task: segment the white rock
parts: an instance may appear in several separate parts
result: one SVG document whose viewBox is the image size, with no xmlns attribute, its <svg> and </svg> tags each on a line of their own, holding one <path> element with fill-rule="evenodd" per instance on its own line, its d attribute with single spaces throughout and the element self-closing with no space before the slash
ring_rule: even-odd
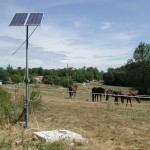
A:
<svg viewBox="0 0 150 150">
<path fill-rule="evenodd" d="M 81 135 L 74 132 L 73 132 L 66 130 L 54 130 L 52 131 L 46 131 L 34 132 L 34 134 L 40 138 L 44 139 L 45 140 L 47 141 L 45 142 L 52 141 L 67 141 L 78 140 L 82 139 L 81 140 L 83 139 Z"/>
</svg>

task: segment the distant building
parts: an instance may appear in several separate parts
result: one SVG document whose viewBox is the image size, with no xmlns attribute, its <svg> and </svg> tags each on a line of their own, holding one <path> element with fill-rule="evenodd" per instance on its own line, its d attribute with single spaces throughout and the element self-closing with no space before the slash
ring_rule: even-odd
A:
<svg viewBox="0 0 150 150">
<path fill-rule="evenodd" d="M 38 76 L 33 79 L 38 80 L 36 81 L 41 82 L 43 78 L 43 76 Z"/>
</svg>

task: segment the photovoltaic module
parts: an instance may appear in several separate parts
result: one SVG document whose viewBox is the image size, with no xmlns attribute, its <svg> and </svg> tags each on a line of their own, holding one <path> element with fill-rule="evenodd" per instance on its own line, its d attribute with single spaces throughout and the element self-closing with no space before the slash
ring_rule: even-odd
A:
<svg viewBox="0 0 150 150">
<path fill-rule="evenodd" d="M 43 18 L 43 13 L 16 13 L 13 18 L 9 25 L 12 26 L 39 26 L 41 24 L 42 16 Z"/>
</svg>

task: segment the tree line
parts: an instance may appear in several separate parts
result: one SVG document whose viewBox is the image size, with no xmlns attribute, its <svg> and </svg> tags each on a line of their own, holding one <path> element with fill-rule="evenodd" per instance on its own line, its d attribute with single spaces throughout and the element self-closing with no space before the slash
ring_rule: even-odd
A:
<svg viewBox="0 0 150 150">
<path fill-rule="evenodd" d="M 107 72 L 105 74 L 104 72 L 103 78 L 105 82 L 105 84 L 121 86 L 129 86 L 134 87 L 138 90 L 139 94 L 150 94 L 150 45 L 142 42 L 134 49 L 133 58 L 131 59 L 129 59 L 125 65 L 118 68 L 108 68 Z"/>
<path fill-rule="evenodd" d="M 102 71 L 100 71 L 96 68 L 92 67 L 87 67 L 89 68 L 84 67 L 77 69 L 69 67 L 70 68 L 58 69 L 44 69 L 41 67 L 35 68 L 31 68 L 29 69 L 30 83 L 34 83 L 38 81 L 34 78 L 37 76 L 43 76 L 42 83 L 45 83 L 43 84 L 60 85 L 66 87 L 67 87 L 75 83 L 79 83 L 88 82 L 94 80 L 98 81 L 103 80 L 105 84 L 117 86 L 128 86 L 135 87 L 139 92 L 139 94 L 150 94 L 150 45 L 142 42 L 134 49 L 133 58 L 129 59 L 126 64 L 120 67 L 116 68 L 108 68 L 106 72 Z M 0 81 L 4 81 L 18 83 L 23 83 L 25 80 L 25 68 L 23 68 L 19 67 L 15 69 L 10 65 L 7 65 L 9 66 L 5 69 L 1 67 L 0 70 Z"/>
<path fill-rule="evenodd" d="M 45 84 L 56 85 L 60 85 L 66 87 L 67 87 L 76 83 L 90 82 L 90 81 L 94 80 L 98 81 L 103 79 L 103 75 L 104 73 L 103 71 L 99 71 L 97 68 L 89 67 L 88 68 L 84 67 L 77 69 L 71 67 L 67 68 L 59 69 L 44 69 L 41 67 L 37 67 L 39 68 L 29 68 L 29 73 L 30 83 L 34 83 L 38 82 L 35 78 L 35 77 L 40 76 L 42 76 L 42 80 L 41 82 Z M 15 69 L 10 65 L 8 65 L 8 67 L 6 69 L 2 68 L 0 68 L 0 81 L 4 82 L 5 83 L 23 83 L 25 80 L 25 68 L 23 68 L 19 67 Z"/>
</svg>

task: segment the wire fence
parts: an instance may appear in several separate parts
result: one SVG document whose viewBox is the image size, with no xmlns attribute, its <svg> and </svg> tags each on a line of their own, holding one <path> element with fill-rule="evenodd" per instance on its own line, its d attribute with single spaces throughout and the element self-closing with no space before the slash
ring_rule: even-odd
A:
<svg viewBox="0 0 150 150">
<path fill-rule="evenodd" d="M 116 103 L 111 101 L 106 101 L 106 97 L 107 95 L 113 98 L 115 97 L 122 98 L 120 97 L 129 98 L 139 98 L 139 99 L 144 101 L 147 100 L 145 101 L 150 101 L 150 96 L 148 95 L 139 95 L 135 96 L 121 95 L 112 94 L 100 93 L 92 93 L 90 89 L 83 90 L 81 89 L 82 90 L 77 90 L 76 93 L 76 98 L 74 99 L 80 99 L 80 98 L 85 96 L 86 99 L 87 97 L 90 98 L 90 102 L 92 102 L 92 94 L 94 94 L 101 95 L 102 97 L 102 101 L 100 102 L 105 103 Z M 56 89 L 58 90 L 54 89 L 50 89 L 42 92 L 50 94 L 52 94 L 56 93 L 62 95 L 63 95 L 69 98 L 69 92 L 73 92 L 71 91 L 70 91 L 67 89 Z"/>
</svg>

